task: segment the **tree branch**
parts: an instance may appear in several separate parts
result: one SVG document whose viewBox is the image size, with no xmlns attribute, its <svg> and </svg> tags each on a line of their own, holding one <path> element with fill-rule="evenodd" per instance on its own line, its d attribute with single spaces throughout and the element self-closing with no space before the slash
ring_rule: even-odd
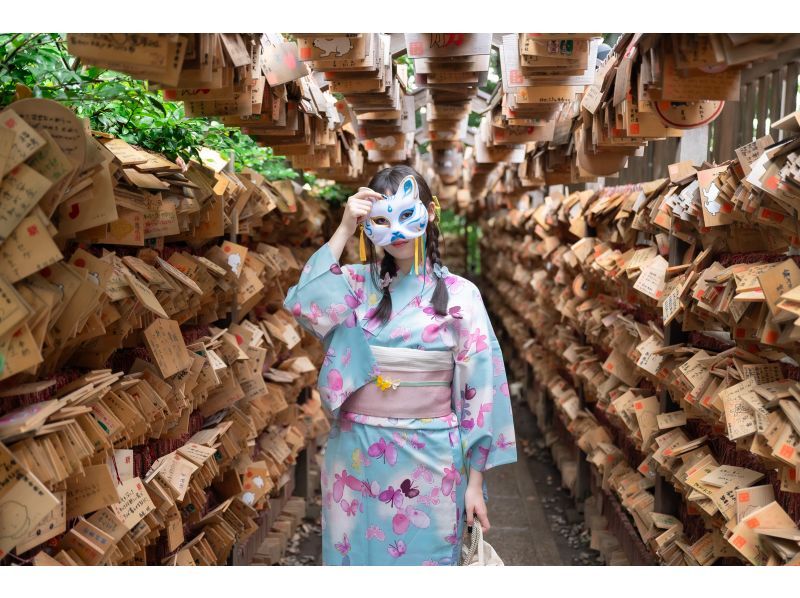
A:
<svg viewBox="0 0 800 598">
<path fill-rule="evenodd" d="M 3 66 L 6 70 L 10 70 L 11 60 L 21 49 L 44 34 L 34 34 L 33 36 L 24 41 L 11 52 L 5 60 Z"/>
</svg>

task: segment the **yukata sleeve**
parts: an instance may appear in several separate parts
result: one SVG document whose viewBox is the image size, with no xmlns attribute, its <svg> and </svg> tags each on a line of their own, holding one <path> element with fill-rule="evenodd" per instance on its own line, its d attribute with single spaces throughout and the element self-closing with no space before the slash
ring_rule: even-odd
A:
<svg viewBox="0 0 800 598">
<path fill-rule="evenodd" d="M 363 286 L 353 284 L 350 280 L 356 271 L 349 266 L 341 267 L 332 254 L 329 244 L 325 243 L 310 257 L 304 266 L 297 284 L 289 288 L 283 306 L 291 312 L 300 325 L 322 341 L 332 330 L 341 324 L 353 327 L 356 319 L 355 309 L 361 302 L 359 295 L 363 296 Z"/>
<path fill-rule="evenodd" d="M 364 301 L 365 268 L 360 265 L 340 266 L 326 243 L 313 254 L 304 266 L 297 284 L 289 288 L 284 305 L 304 328 L 322 341 L 325 357 L 318 376 L 318 389 L 324 405 L 335 418 L 339 409 L 348 396 L 357 389 L 372 380 L 377 364 L 362 328 L 358 323 L 356 307 Z"/>
<path fill-rule="evenodd" d="M 515 462 L 517 458 L 515 435 L 509 388 L 501 349 L 479 291 L 475 285 L 466 281 L 466 287 L 459 296 L 463 316 L 456 339 L 454 381 L 454 407 L 459 421 L 465 464 L 479 471 L 484 471 L 499 465 Z"/>
</svg>

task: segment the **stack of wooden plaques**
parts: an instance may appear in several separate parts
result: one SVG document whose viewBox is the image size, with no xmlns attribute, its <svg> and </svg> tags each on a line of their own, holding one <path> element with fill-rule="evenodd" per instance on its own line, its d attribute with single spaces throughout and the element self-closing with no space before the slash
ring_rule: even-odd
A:
<svg viewBox="0 0 800 598">
<path fill-rule="evenodd" d="M 323 74 L 331 92 L 342 94 L 356 119 L 349 122 L 367 153 L 369 162 L 403 162 L 411 156 L 414 127 L 414 99 L 406 93 L 408 85 L 406 67 L 393 61 L 389 34 L 361 33 L 357 34 L 296 34 L 300 48 L 301 57 L 316 71 Z"/>
<path fill-rule="evenodd" d="M 247 34 L 69 34 L 69 50 L 88 64 L 102 66 L 151 80 L 151 88 L 164 89 L 164 98 L 184 102 L 186 116 L 216 117 L 227 125 L 240 127 L 260 143 L 271 146 L 276 154 L 289 156 L 294 167 L 301 169 L 313 168 L 359 170 L 359 158 L 352 153 L 353 141 L 345 139 L 341 129 L 344 122 L 333 94 L 320 88 L 328 85 L 319 77 L 315 77 L 299 56 L 297 42 L 285 40 L 279 33 Z M 172 57 L 169 65 L 162 54 L 170 50 L 175 39 L 186 52 Z M 148 52 L 140 52 L 142 45 L 148 46 Z"/>
<path fill-rule="evenodd" d="M 31 98 L 17 101 L 2 110 L 0 165 L 0 296 L 0 462 L 0 524 L 11 533 L 0 538 L 0 559 L 12 551 L 39 564 L 225 564 L 232 547 L 253 532 L 254 520 L 288 479 L 295 459 L 308 440 L 328 430 L 318 395 L 298 405 L 298 395 L 314 383 L 323 349 L 301 332 L 293 317 L 282 309 L 285 290 L 296 281 L 302 264 L 319 241 L 327 210 L 288 182 L 271 184 L 251 169 L 235 174 L 216 152 L 198 147 L 201 161 L 176 162 L 88 128 L 66 107 L 50 100 Z"/>
<path fill-rule="evenodd" d="M 800 559 L 800 483 L 800 336 L 799 332 L 800 270 L 796 264 L 797 228 L 790 216 L 800 204 L 798 191 L 790 182 L 800 141 L 797 112 L 773 125 L 789 135 L 778 143 L 763 138 L 736 150 L 737 158 L 718 166 L 682 162 L 669 165 L 669 178 L 645 183 L 562 194 L 557 189 L 525 206 L 490 219 L 482 251 L 492 271 L 487 299 L 546 392 L 532 402 L 535 410 L 551 399 L 563 425 L 631 517 L 642 540 L 664 564 L 708 564 L 731 557 L 753 564 L 796 564 Z M 659 475 L 678 492 L 682 507 L 668 514 L 656 510 L 654 489 Z"/>
<path fill-rule="evenodd" d="M 454 187 L 438 191 L 444 197 L 454 199 L 461 174 L 467 132 L 468 118 L 471 110 L 480 111 L 484 108 L 475 105 L 479 87 L 485 86 L 487 81 L 492 35 L 487 33 L 405 33 L 405 40 L 409 57 L 414 59 L 416 83 L 424 91 L 423 134 L 418 136 L 418 142 L 428 142 L 434 159 L 435 171 L 439 179 L 433 184 Z"/>
<path fill-rule="evenodd" d="M 599 177 L 616 177 L 632 156 L 643 156 L 646 145 L 682 136 L 685 131 L 712 123 L 721 114 L 726 101 L 739 101 L 743 69 L 800 47 L 800 35 L 779 34 L 772 38 L 759 34 L 622 34 L 604 61 L 596 61 L 597 34 L 520 34 L 504 35 L 500 53 L 502 84 L 500 97 L 493 96 L 475 139 L 474 154 L 466 163 L 471 175 L 469 190 L 479 203 L 488 195 L 509 206 L 538 186 L 593 182 Z"/>
</svg>

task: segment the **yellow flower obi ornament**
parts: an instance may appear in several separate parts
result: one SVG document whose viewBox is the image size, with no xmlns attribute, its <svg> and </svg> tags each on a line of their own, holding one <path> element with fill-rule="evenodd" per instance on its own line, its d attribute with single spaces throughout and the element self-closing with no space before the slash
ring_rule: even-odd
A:
<svg viewBox="0 0 800 598">
<path fill-rule="evenodd" d="M 399 386 L 397 381 L 392 381 L 380 375 L 378 375 L 375 380 L 377 386 L 383 391 L 390 389 L 388 388 L 395 389 Z"/>
</svg>

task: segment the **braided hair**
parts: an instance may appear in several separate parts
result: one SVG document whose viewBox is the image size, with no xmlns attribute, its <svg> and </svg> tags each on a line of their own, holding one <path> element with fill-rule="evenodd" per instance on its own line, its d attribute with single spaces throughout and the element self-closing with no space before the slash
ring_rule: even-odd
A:
<svg viewBox="0 0 800 598">
<path fill-rule="evenodd" d="M 376 191 L 393 193 L 405 176 L 411 175 L 415 177 L 418 186 L 420 199 L 427 208 L 433 201 L 431 191 L 423 177 L 412 168 L 406 165 L 398 165 L 382 170 L 375 174 L 367 186 Z M 376 288 L 380 288 L 380 282 L 387 273 L 392 278 L 396 276 L 398 268 L 395 258 L 386 250 L 378 268 L 375 245 L 367 238 L 367 258 L 373 283 Z M 436 221 L 429 219 L 425 232 L 426 244 L 426 253 L 432 264 L 442 266 L 439 244 L 440 231 Z M 444 279 L 435 276 L 435 287 L 431 302 L 435 312 L 439 315 L 447 315 L 449 295 Z M 372 317 L 385 324 L 389 320 L 392 310 L 391 296 L 388 286 L 383 289 L 383 295 Z"/>
</svg>

